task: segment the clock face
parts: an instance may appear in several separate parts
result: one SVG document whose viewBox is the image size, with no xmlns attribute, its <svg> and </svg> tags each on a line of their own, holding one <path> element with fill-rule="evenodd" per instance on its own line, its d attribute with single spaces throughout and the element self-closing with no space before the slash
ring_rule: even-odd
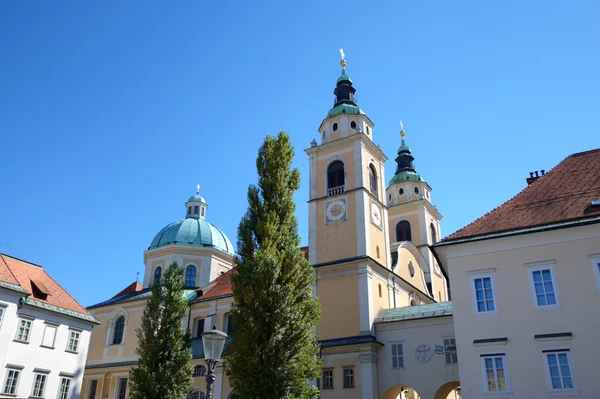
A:
<svg viewBox="0 0 600 399">
<path fill-rule="evenodd" d="M 346 205 L 345 200 L 339 199 L 326 203 L 326 212 L 327 222 L 334 222 L 342 220 L 345 220 L 346 214 Z"/>
<path fill-rule="evenodd" d="M 373 203 L 371 205 L 371 217 L 372 221 L 376 226 L 381 227 L 382 221 L 381 214 L 381 210 L 377 204 Z"/>
</svg>

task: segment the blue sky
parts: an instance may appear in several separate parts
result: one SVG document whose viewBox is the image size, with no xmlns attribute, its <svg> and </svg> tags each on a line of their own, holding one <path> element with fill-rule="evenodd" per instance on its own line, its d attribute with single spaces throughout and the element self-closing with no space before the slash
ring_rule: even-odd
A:
<svg viewBox="0 0 600 399">
<path fill-rule="evenodd" d="M 403 119 L 418 170 L 433 188 L 432 199 L 442 213 L 442 235 L 447 235 L 504 202 L 522 189 L 529 171 L 551 168 L 571 153 L 599 147 L 597 114 L 600 107 L 599 3 L 594 1 L 412 2 L 298 2 L 114 1 L 94 2 L 66 1 L 41 2 L 1 1 L 0 6 L 0 172 L 0 251 L 40 264 L 85 306 L 112 296 L 143 273 L 143 251 L 163 226 L 184 216 L 184 203 L 199 182 L 209 204 L 208 219 L 235 240 L 237 225 L 246 208 L 246 187 L 256 180 L 254 165 L 257 150 L 267 132 L 289 131 L 296 149 L 295 163 L 302 173 L 302 186 L 296 196 L 300 233 L 307 244 L 308 161 L 303 151 L 318 134 L 317 128 L 332 104 L 334 84 L 340 72 L 338 48 L 344 48 L 361 107 L 375 123 L 374 138 L 388 156 L 386 179 L 392 178 L 399 120 Z"/>
</svg>

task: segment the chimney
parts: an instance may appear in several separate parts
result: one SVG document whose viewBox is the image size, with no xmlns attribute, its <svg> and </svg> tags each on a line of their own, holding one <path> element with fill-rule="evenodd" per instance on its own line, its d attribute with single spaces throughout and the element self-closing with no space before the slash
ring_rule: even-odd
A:
<svg viewBox="0 0 600 399">
<path fill-rule="evenodd" d="M 542 171 L 529 172 L 530 177 L 526 178 L 527 184 L 530 185 L 535 181 L 541 177 L 545 175 L 545 170 L 540 170 Z"/>
</svg>

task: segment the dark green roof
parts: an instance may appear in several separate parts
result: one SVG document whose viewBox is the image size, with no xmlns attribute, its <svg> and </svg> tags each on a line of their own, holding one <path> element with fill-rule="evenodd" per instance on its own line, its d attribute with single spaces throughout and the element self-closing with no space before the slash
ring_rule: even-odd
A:
<svg viewBox="0 0 600 399">
<path fill-rule="evenodd" d="M 421 177 L 419 173 L 406 170 L 408 171 L 405 171 L 397 172 L 392 178 L 389 183 L 390 186 L 397 183 L 400 183 L 408 181 L 425 182 L 425 180 Z"/>
<path fill-rule="evenodd" d="M 374 321 L 375 323 L 422 319 L 444 316 L 452 316 L 452 304 L 449 300 L 448 302 L 443 302 L 398 308 L 386 309 L 381 309 L 378 313 Z"/>
</svg>

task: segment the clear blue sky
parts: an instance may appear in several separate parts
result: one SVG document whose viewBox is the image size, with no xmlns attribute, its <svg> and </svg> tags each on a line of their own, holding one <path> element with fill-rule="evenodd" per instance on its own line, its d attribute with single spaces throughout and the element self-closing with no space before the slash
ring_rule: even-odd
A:
<svg viewBox="0 0 600 399">
<path fill-rule="evenodd" d="M 308 157 L 302 152 L 318 134 L 317 128 L 332 104 L 334 84 L 340 72 L 338 48 L 344 48 L 361 107 L 375 123 L 374 138 L 388 156 L 386 179 L 392 178 L 399 120 L 403 119 L 417 168 L 433 188 L 432 199 L 444 216 L 441 235 L 447 235 L 504 202 L 523 188 L 529 171 L 551 168 L 571 153 L 599 147 L 598 120 L 600 84 L 599 1 L 478 1 L 455 2 L 365 1 L 308 2 L 108 1 L 0 2 L 0 251 L 40 264 L 85 306 L 112 296 L 143 272 L 143 251 L 163 226 L 184 216 L 184 203 L 199 182 L 209 204 L 208 219 L 235 241 L 237 225 L 246 208 L 246 187 L 255 181 L 254 163 L 258 147 L 267 132 L 274 134 L 282 128 L 291 134 L 296 150 L 295 162 L 302 174 L 302 186 L 296 197 L 300 233 L 307 244 Z"/>
</svg>

